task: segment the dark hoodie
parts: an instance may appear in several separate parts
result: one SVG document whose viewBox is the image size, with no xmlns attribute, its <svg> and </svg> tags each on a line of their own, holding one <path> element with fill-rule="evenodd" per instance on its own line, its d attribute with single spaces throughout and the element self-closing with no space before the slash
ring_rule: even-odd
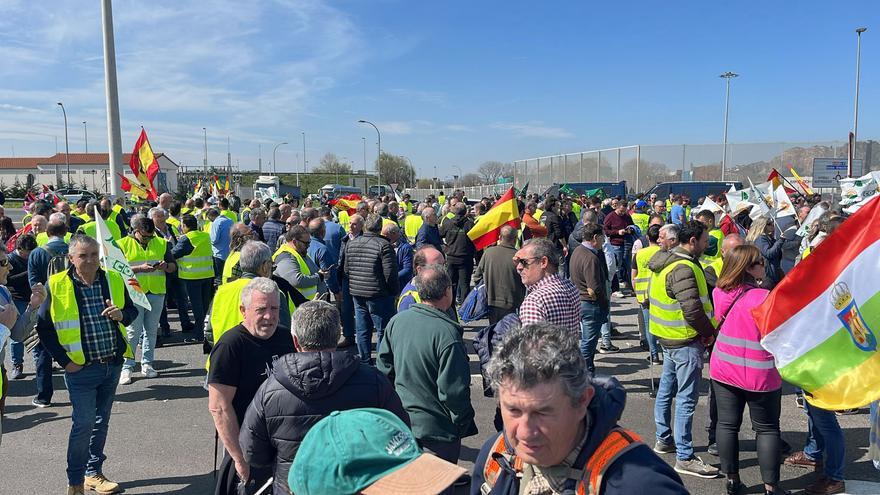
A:
<svg viewBox="0 0 880 495">
<path fill-rule="evenodd" d="M 622 455 L 608 469 L 602 479 L 601 492 L 606 495 L 648 493 L 660 495 L 688 493 L 680 478 L 668 464 L 661 459 L 645 444 L 641 444 Z M 589 431 L 574 468 L 580 469 L 613 428 L 617 426 L 625 407 L 626 391 L 617 379 L 612 377 L 596 377 L 591 380 L 596 393 L 588 406 L 589 422 Z M 491 494 L 516 495 L 520 492 L 520 480 L 503 456 L 499 458 L 501 470 Z M 470 491 L 470 495 L 480 495 L 484 479 L 484 467 L 491 449 L 501 432 L 490 437 L 482 448 L 475 462 Z M 570 481 L 572 492 L 575 487 L 574 482 Z"/>
<path fill-rule="evenodd" d="M 386 409 L 398 416 L 409 426 L 410 420 L 390 382 L 375 368 L 361 364 L 358 357 L 343 351 L 317 351 L 286 354 L 275 364 L 273 374 L 258 390 L 248 409 L 241 427 L 239 441 L 246 460 L 253 467 L 274 467 L 275 493 L 287 493 L 288 472 L 301 442 L 312 426 L 334 411 L 370 407 Z"/>
<path fill-rule="evenodd" d="M 445 242 L 444 253 L 446 255 L 448 264 L 472 264 L 476 250 L 467 233 L 474 225 L 473 220 L 463 214 L 457 214 L 452 218 L 445 218 L 440 226 L 440 234 Z"/>
<path fill-rule="evenodd" d="M 673 269 L 666 277 L 666 292 L 668 296 L 678 301 L 684 313 L 684 318 L 688 325 L 695 329 L 700 337 L 707 337 L 715 334 L 715 328 L 704 310 L 699 294 L 696 277 L 691 267 L 681 264 Z M 671 263 L 682 260 L 686 260 L 695 265 L 697 270 L 702 270 L 697 260 L 683 248 L 676 247 L 669 251 L 659 251 L 649 260 L 648 267 L 653 273 L 658 274 Z M 663 346 L 669 348 L 677 348 L 687 346 L 698 338 L 691 339 L 681 340 L 657 339 Z M 711 294 L 708 294 L 709 299 L 711 302 Z"/>
</svg>

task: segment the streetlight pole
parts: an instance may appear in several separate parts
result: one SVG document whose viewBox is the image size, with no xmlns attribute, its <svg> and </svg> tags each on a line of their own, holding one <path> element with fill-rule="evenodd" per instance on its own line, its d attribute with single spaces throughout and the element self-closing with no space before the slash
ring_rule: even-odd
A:
<svg viewBox="0 0 880 495">
<path fill-rule="evenodd" d="M 723 154 L 721 166 L 721 180 L 723 181 L 725 177 L 727 150 L 728 125 L 729 111 L 730 81 L 731 79 L 739 76 L 738 74 L 728 71 L 720 75 L 720 77 L 726 79 L 726 92 L 725 105 L 724 124 L 723 147 Z"/>
<path fill-rule="evenodd" d="M 366 138 L 362 136 L 363 148 L 363 163 L 364 185 L 364 197 L 366 197 L 368 192 L 369 182 L 367 177 L 366 154 Z"/>
<path fill-rule="evenodd" d="M 407 162 L 410 168 L 410 173 L 411 171 L 410 178 L 413 185 L 409 186 L 411 187 L 415 187 L 415 171 L 411 161 L 408 157 L 404 156 L 403 157 Z"/>
<path fill-rule="evenodd" d="M 88 154 L 88 140 L 87 125 L 87 121 L 83 121 L 84 130 L 85 146 L 85 153 Z"/>
<path fill-rule="evenodd" d="M 203 127 L 204 137 L 204 172 L 206 177 L 207 177 L 208 171 L 208 157 L 207 136 L 206 127 Z"/>
<path fill-rule="evenodd" d="M 377 133 L 378 139 L 378 153 L 376 165 L 377 173 L 377 185 L 379 186 L 379 190 L 381 193 L 381 172 L 380 168 L 381 150 L 381 134 L 377 126 L 372 122 L 361 119 L 357 123 L 364 123 L 373 126 Z"/>
<path fill-rule="evenodd" d="M 860 44 L 861 34 L 867 30 L 867 27 L 856 28 L 857 38 L 857 53 L 856 76 L 854 111 L 853 138 L 853 144 L 854 148 L 852 153 L 854 160 L 856 156 L 857 144 L 858 118 L 859 97 L 860 75 Z M 852 166 L 850 163 L 850 168 L 848 176 L 852 178 Z"/>
<path fill-rule="evenodd" d="M 273 174 L 277 176 L 277 165 L 276 152 L 278 147 L 282 145 L 286 145 L 289 143 L 285 142 L 281 142 L 281 143 L 276 144 L 274 148 L 273 149 Z"/>
<path fill-rule="evenodd" d="M 306 158 L 306 140 L 305 133 L 306 132 L 302 131 L 303 153 L 303 174 L 307 173 L 306 172 L 307 161 Z M 300 186 L 300 182 L 299 175 L 297 172 L 297 186 Z"/>
<path fill-rule="evenodd" d="M 68 126 L 66 112 L 65 108 L 61 102 L 56 103 L 61 107 L 63 113 L 65 129 L 65 151 L 66 149 L 65 158 L 67 171 L 67 175 L 68 187 L 71 187 L 70 169 L 69 154 Z"/>
<path fill-rule="evenodd" d="M 461 179 L 463 178 L 463 174 L 461 168 L 457 166 L 453 166 L 454 169 L 458 170 L 459 174 L 458 176 L 459 178 L 459 183 L 461 186 Z M 453 183 L 453 188 L 455 188 L 455 183 Z"/>
</svg>

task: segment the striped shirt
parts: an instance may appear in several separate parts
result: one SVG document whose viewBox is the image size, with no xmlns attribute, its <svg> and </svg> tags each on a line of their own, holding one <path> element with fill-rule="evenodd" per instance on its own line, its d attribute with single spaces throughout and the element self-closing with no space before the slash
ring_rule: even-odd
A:
<svg viewBox="0 0 880 495">
<path fill-rule="evenodd" d="M 86 285 L 76 274 L 75 270 L 71 270 L 72 278 L 74 284 L 81 294 L 80 305 L 79 309 L 82 328 L 81 332 L 86 361 L 90 361 L 114 357 L 116 353 L 117 336 L 118 330 L 115 323 L 109 317 L 100 315 L 106 308 L 105 300 L 110 296 L 103 293 L 102 286 L 106 277 L 102 271 L 98 271 L 95 281 L 90 285 Z"/>
<path fill-rule="evenodd" d="M 520 318 L 522 325 L 543 321 L 569 329 L 576 332 L 580 332 L 580 297 L 577 289 L 573 283 L 569 280 L 554 274 L 546 276 L 533 286 L 527 287 L 527 293 L 519 311 Z"/>
</svg>

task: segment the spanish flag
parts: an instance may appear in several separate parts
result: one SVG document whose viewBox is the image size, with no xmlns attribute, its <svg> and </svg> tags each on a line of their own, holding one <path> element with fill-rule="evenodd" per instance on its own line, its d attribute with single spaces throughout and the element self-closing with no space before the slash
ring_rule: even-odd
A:
<svg viewBox="0 0 880 495">
<path fill-rule="evenodd" d="M 771 182 L 772 186 L 772 192 L 782 186 L 788 195 L 796 194 L 798 192 L 794 189 L 790 188 L 787 184 L 783 184 L 783 178 L 774 167 L 769 175 L 767 180 Z"/>
<path fill-rule="evenodd" d="M 494 245 L 497 241 L 499 237 L 501 227 L 505 225 L 510 225 L 515 228 L 519 228 L 521 219 L 518 209 L 518 205 L 514 193 L 514 189 L 512 186 L 503 196 L 496 201 L 492 208 L 478 219 L 476 224 L 467 234 L 478 250 Z"/>
<path fill-rule="evenodd" d="M 813 191 L 811 189 L 795 170 L 793 167 L 789 167 L 789 169 L 796 181 L 802 188 L 807 195 L 813 195 Z"/>
<path fill-rule="evenodd" d="M 336 198 L 329 201 L 328 204 L 340 211 L 346 211 L 350 215 L 356 214 L 358 203 L 363 200 L 360 195 L 354 193 L 349 195 Z"/>
<path fill-rule="evenodd" d="M 761 345 L 774 356 L 775 365 L 783 379 L 804 389 L 807 401 L 821 408 L 831 410 L 858 408 L 880 399 L 880 352 L 877 345 L 880 332 L 880 224 L 875 219 L 880 218 L 880 200 L 874 198 L 850 217 L 796 266 L 752 313 L 762 338 Z"/>
<path fill-rule="evenodd" d="M 145 130 L 142 127 L 140 135 L 134 147 L 130 160 L 129 165 L 135 177 L 147 194 L 147 200 L 156 200 L 158 195 L 154 185 L 154 180 L 159 171 L 159 166 L 147 137 Z"/>
<path fill-rule="evenodd" d="M 121 189 L 126 192 L 129 192 L 133 198 L 138 198 L 142 201 L 148 199 L 149 193 L 148 191 L 138 185 L 132 183 L 126 177 L 121 175 L 117 173 L 121 178 Z"/>
</svg>

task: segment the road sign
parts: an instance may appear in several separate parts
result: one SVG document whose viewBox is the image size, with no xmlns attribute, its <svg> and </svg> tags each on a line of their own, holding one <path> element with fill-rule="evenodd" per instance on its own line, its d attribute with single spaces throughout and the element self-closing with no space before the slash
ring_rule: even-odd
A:
<svg viewBox="0 0 880 495">
<path fill-rule="evenodd" d="M 839 180 L 847 177 L 847 158 L 813 158 L 812 188 L 834 188 L 839 187 Z M 861 177 L 863 174 L 863 159 L 853 160 L 852 167 L 852 177 Z"/>
</svg>

